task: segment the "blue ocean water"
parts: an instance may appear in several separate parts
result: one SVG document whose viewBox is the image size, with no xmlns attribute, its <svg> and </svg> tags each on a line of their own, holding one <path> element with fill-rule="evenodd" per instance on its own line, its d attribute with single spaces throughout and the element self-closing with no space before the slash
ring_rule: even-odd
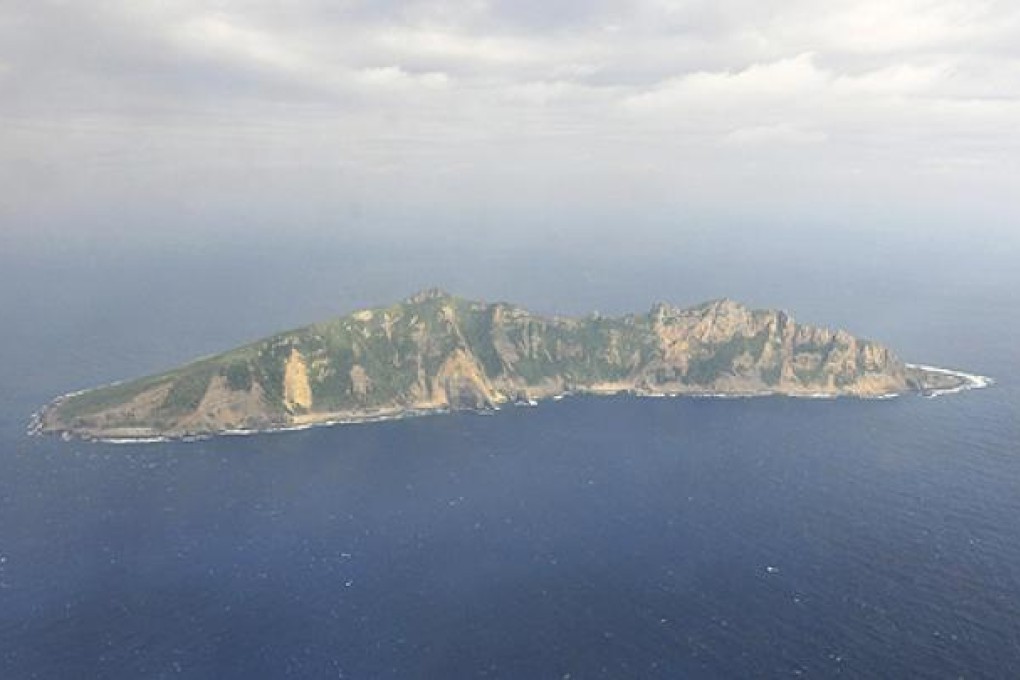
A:
<svg viewBox="0 0 1020 680">
<path fill-rule="evenodd" d="M 493 254 L 489 259 L 409 252 L 400 256 L 399 276 L 389 254 L 252 248 L 210 253 L 16 253 L 3 261 L 0 392 L 0 678 L 320 677 L 367 678 L 878 677 L 1020 677 L 1020 321 L 1017 278 L 1006 260 L 978 269 L 951 266 L 959 252 L 915 266 L 860 258 L 844 268 L 788 261 L 767 276 L 763 267 L 714 268 L 698 259 L 648 258 L 629 271 L 617 262 Z M 436 282 L 464 295 L 517 300 L 542 312 L 639 310 L 662 298 L 682 303 L 723 295 L 793 309 L 803 320 L 840 326 L 887 342 L 908 359 L 994 376 L 994 387 L 936 399 L 855 400 L 570 398 L 486 415 L 462 414 L 198 442 L 115 446 L 25 436 L 32 410 L 61 392 L 157 370 L 284 328 L 399 297 Z"/>
</svg>

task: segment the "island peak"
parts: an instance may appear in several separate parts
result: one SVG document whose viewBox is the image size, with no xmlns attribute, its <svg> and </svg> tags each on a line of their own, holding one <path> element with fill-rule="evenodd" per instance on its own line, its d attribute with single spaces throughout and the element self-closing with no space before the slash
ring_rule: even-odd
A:
<svg viewBox="0 0 1020 680">
<path fill-rule="evenodd" d="M 407 297 L 404 302 L 411 304 L 419 304 L 434 300 L 452 299 L 455 297 L 441 288 L 437 287 L 430 287 L 421 290 Z"/>
</svg>

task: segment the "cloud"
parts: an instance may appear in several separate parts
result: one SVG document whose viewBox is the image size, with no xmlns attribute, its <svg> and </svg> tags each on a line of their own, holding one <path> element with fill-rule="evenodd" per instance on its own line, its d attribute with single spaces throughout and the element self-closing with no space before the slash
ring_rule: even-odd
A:
<svg viewBox="0 0 1020 680">
<path fill-rule="evenodd" d="M 74 210 L 113 204 L 123 195 L 172 203 L 187 194 L 196 206 L 228 201 L 285 205 L 294 195 L 332 215 L 343 202 L 392 206 L 449 203 L 522 205 L 573 185 L 593 201 L 708 202 L 748 186 L 745 149 L 753 148 L 757 168 L 777 164 L 818 184 L 812 200 L 845 196 L 845 177 L 871 178 L 913 192 L 933 177 L 1020 182 L 1016 160 L 1020 142 L 1020 5 L 1002 0 L 856 0 L 824 5 L 811 0 L 607 0 L 556 3 L 501 0 L 324 0 L 143 3 L 124 0 L 81 5 L 41 1 L 0 6 L 0 174 L 8 187 L 5 211 Z M 994 197 L 1004 207 L 1016 199 L 1008 194 Z"/>
<path fill-rule="evenodd" d="M 743 100 L 767 98 L 783 98 L 794 97 L 817 91 L 827 83 L 831 77 L 814 66 L 812 54 L 807 53 L 769 63 L 756 63 L 738 71 L 701 71 L 666 80 L 645 91 L 628 98 L 624 104 L 635 111 L 670 111 L 690 105 L 732 106 Z"/>
<path fill-rule="evenodd" d="M 399 55 L 406 59 L 422 60 L 463 61 L 476 68 L 480 65 L 533 63 L 542 52 L 526 40 L 502 36 L 478 36 L 427 26 L 417 27 L 393 26 L 381 30 L 374 38 L 376 45 L 388 54 Z"/>
<path fill-rule="evenodd" d="M 786 145 L 820 144 L 829 139 L 826 133 L 816 130 L 805 130 L 789 125 L 779 124 L 742 128 L 736 129 L 726 134 L 723 140 L 725 144 L 736 146 Z"/>
<path fill-rule="evenodd" d="M 409 73 L 398 66 L 386 66 L 361 69 L 357 73 L 357 78 L 362 84 L 379 87 L 403 87 L 409 85 L 418 86 L 434 90 L 442 90 L 450 86 L 452 80 L 447 74 L 440 72 L 429 72 L 418 74 Z"/>
<path fill-rule="evenodd" d="M 832 86 L 835 93 L 846 95 L 899 95 L 906 96 L 922 94 L 935 91 L 948 78 L 952 77 L 952 67 L 946 64 L 939 64 L 928 66 L 922 66 L 906 63 L 902 63 L 854 75 L 841 75 L 833 80 Z"/>
<path fill-rule="evenodd" d="M 267 32 L 244 27 L 224 16 L 214 14 L 194 17 L 172 29 L 172 36 L 180 50 L 205 56 L 291 72 L 299 72 L 308 68 L 308 58 L 285 44 L 279 37 Z"/>
<path fill-rule="evenodd" d="M 776 29 L 778 34 L 789 39 L 803 38 L 824 45 L 830 50 L 861 54 L 898 54 L 930 51 L 986 49 L 1015 30 L 1019 14 L 1006 2 L 953 0 L 859 0 L 828 8 L 825 12 L 797 13 L 778 19 Z"/>
</svg>

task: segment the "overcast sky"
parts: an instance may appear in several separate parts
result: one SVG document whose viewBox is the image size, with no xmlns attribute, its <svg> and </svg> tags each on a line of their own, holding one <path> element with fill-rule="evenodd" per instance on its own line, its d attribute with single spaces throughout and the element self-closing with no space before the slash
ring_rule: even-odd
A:
<svg viewBox="0 0 1020 680">
<path fill-rule="evenodd" d="M 0 6 L 0 215 L 7 233 L 42 228 L 100 238 L 119 233 L 179 229 L 193 234 L 228 228 L 317 230 L 334 234 L 458 233 L 520 225 L 522 238 L 638 225 L 665 233 L 707 223 L 882 223 L 886 229 L 1010 227 L 1020 212 L 1020 2 L 970 0 L 567 0 L 382 1 L 331 0 L 5 1 Z"/>
</svg>

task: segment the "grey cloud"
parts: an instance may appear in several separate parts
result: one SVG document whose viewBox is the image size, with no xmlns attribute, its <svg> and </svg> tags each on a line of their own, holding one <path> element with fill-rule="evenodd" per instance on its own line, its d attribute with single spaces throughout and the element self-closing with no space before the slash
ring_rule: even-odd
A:
<svg viewBox="0 0 1020 680">
<path fill-rule="evenodd" d="M 935 201 L 954 191 L 1014 214 L 1018 149 L 1020 10 L 1009 3 L 950 0 L 859 0 L 828 7 L 809 0 L 660 0 L 547 3 L 499 1 L 339 2 L 135 2 L 110 0 L 93 3 L 12 3 L 0 8 L 0 179 L 13 188 L 0 203 L 0 217 L 102 208 L 128 196 L 139 204 L 209 206 L 245 201 L 285 211 L 288 201 L 299 200 L 322 215 L 347 214 L 349 204 L 415 214 L 419 209 L 475 212 L 554 200 L 556 192 L 623 210 L 628 204 L 713 211 L 738 195 L 750 212 L 784 198 L 807 213 L 872 192 L 909 204 L 920 193 Z"/>
</svg>

